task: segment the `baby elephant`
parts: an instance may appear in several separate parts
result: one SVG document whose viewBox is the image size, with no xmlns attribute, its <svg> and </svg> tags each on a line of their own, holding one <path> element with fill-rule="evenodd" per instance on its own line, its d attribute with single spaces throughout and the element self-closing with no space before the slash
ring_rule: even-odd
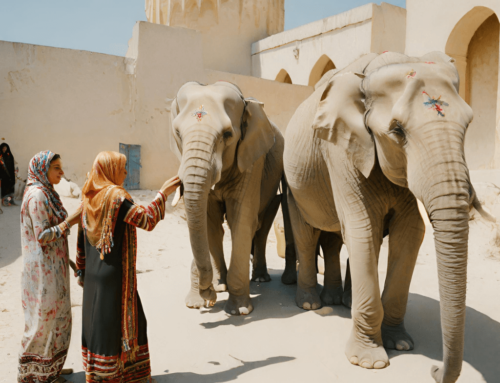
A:
<svg viewBox="0 0 500 383">
<path fill-rule="evenodd" d="M 182 86 L 172 104 L 172 129 L 180 162 L 179 176 L 183 183 L 186 213 L 194 259 L 191 270 L 191 289 L 186 298 L 186 305 L 192 309 L 216 302 L 216 292 L 229 291 L 229 298 L 225 305 L 225 311 L 234 315 L 249 314 L 253 309 L 249 294 L 249 263 L 251 251 L 253 255 L 252 280 L 262 282 L 271 281 L 266 267 L 265 250 L 267 237 L 282 198 L 277 192 L 283 173 L 284 138 L 278 129 L 268 118 L 261 102 L 254 99 L 245 99 L 238 87 L 230 83 L 221 81 L 207 86 L 192 81 Z M 231 231 L 232 245 L 231 261 L 228 270 L 224 259 L 223 248 L 223 224 L 225 215 Z"/>
</svg>

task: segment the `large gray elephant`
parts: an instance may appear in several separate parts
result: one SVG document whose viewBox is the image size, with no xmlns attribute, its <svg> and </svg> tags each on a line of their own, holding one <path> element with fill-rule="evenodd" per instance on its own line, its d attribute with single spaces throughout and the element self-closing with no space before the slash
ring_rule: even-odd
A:
<svg viewBox="0 0 500 383">
<path fill-rule="evenodd" d="M 282 198 L 277 192 L 283 173 L 283 161 L 284 139 L 278 128 L 269 120 L 260 102 L 254 99 L 245 99 L 237 85 L 221 81 L 207 86 L 191 81 L 181 87 L 171 107 L 173 133 L 181 161 L 179 174 L 184 190 L 184 200 L 194 260 L 191 269 L 191 289 L 186 298 L 186 305 L 194 309 L 216 301 L 216 292 L 229 290 L 229 298 L 225 305 L 225 311 L 234 315 L 249 314 L 253 309 L 249 294 L 249 262 L 251 252 L 253 256 L 252 280 L 262 282 L 270 281 L 266 263 L 265 252 L 267 237 Z M 232 245 L 231 262 L 228 270 L 224 259 L 223 246 L 223 227 L 225 215 L 231 231 Z"/>
<path fill-rule="evenodd" d="M 413 340 L 405 329 L 404 322 L 410 283 L 425 228 L 418 210 L 416 197 L 423 202 L 434 228 L 441 302 L 441 313 L 444 353 L 444 368 L 433 367 L 432 374 L 436 382 L 455 382 L 460 374 L 463 356 L 469 211 L 474 195 L 464 154 L 464 140 L 467 128 L 472 118 L 472 110 L 458 94 L 459 76 L 451 58 L 437 51 L 420 58 L 412 58 L 398 53 L 373 54 L 362 57 L 348 67 L 332 75 L 298 108 L 287 129 L 284 159 L 285 174 L 289 185 L 289 208 L 299 260 L 299 272 L 296 299 L 298 306 L 307 309 L 321 308 L 321 300 L 316 291 L 315 248 L 321 231 L 337 233 L 337 250 L 344 242 L 348 248 L 352 281 L 352 308 L 353 330 L 345 351 L 350 363 L 367 368 L 384 368 L 390 364 L 384 347 L 407 351 L 413 348 Z M 389 255 L 387 275 L 382 296 L 380 295 L 377 266 L 384 228 L 389 230 Z"/>
</svg>

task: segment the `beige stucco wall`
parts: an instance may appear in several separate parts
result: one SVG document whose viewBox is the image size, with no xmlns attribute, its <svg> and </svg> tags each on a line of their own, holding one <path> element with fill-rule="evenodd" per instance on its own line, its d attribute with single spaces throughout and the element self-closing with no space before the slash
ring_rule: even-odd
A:
<svg viewBox="0 0 500 383">
<path fill-rule="evenodd" d="M 277 126 L 284 133 L 289 121 L 300 104 L 313 93 L 314 88 L 309 86 L 293 85 L 247 76 L 239 75 L 223 72 L 208 70 L 207 75 L 208 83 L 212 83 L 220 80 L 227 81 L 237 84 L 243 93 L 244 97 L 252 97 L 264 103 L 264 107 L 267 115 Z"/>
<path fill-rule="evenodd" d="M 177 26 L 194 29 L 202 32 L 203 46 L 203 55 L 206 67 L 211 69 L 246 75 L 251 75 L 251 43 L 284 30 L 284 0 L 146 0 L 146 15 L 149 22 L 177 27 Z"/>
<path fill-rule="evenodd" d="M 493 15 L 478 28 L 469 45 L 467 69 L 466 90 L 466 100 L 471 106 L 474 112 L 474 118 L 468 129 L 465 146 L 466 156 L 469 166 L 474 169 L 485 169 L 494 167 L 495 140 L 496 106 L 496 99 L 498 92 L 499 43 L 500 26 L 497 16 Z"/>
<path fill-rule="evenodd" d="M 481 58 L 475 59 L 469 55 L 469 46 L 474 35 L 484 22 L 492 15 L 500 16 L 500 0 L 441 0 L 437 2 L 433 0 L 407 0 L 407 17 L 406 54 L 413 56 L 420 56 L 431 51 L 442 51 L 455 58 L 461 81 L 460 90 L 460 95 L 473 104 L 474 118 L 466 137 L 466 152 L 467 160 L 471 169 L 478 169 L 491 167 L 500 168 L 500 98 L 498 94 L 499 85 L 498 81 L 498 50 L 492 47 L 497 41 L 483 42 L 493 48 L 487 53 L 491 55 L 497 55 L 497 59 L 489 59 L 485 61 Z M 472 59 L 473 65 L 472 78 L 480 81 L 475 88 L 472 100 L 468 91 L 470 85 L 472 90 L 474 86 L 468 79 L 469 70 L 468 65 Z M 488 49 L 478 46 L 472 50 L 474 54 L 485 55 Z M 488 112 L 480 105 L 485 101 L 488 106 Z M 490 148 L 493 141 L 495 146 L 494 151 Z M 496 81 L 496 96 L 493 89 Z M 490 113 L 495 113 L 495 122 Z M 496 105 L 496 112 L 493 112 L 493 105 Z M 495 132 L 494 140 L 490 135 Z M 487 77 L 490 84 L 486 85 Z"/>
<path fill-rule="evenodd" d="M 164 180 L 176 174 L 179 161 L 170 150 L 171 133 L 170 128 L 169 100 L 173 99 L 181 85 L 188 81 L 213 82 L 219 80 L 231 81 L 240 86 L 246 97 L 252 96 L 263 101 L 270 118 L 283 130 L 295 109 L 312 92 L 312 88 L 288 85 L 245 76 L 207 70 L 203 61 L 201 33 L 190 29 L 169 27 L 140 21 L 135 25 L 126 58 L 89 52 L 0 41 L 0 143 L 3 139 L 10 144 L 22 172 L 26 171 L 29 160 L 38 151 L 49 149 L 62 155 L 67 176 L 81 185 L 97 153 L 104 150 L 119 151 L 119 143 L 141 145 L 142 164 L 141 187 L 152 189 L 160 187 Z"/>
<path fill-rule="evenodd" d="M 252 45 L 252 74 L 257 77 L 275 80 L 280 71 L 285 70 L 290 76 L 293 84 L 310 85 L 311 73 L 317 62 L 326 56 L 332 60 L 336 68 L 343 68 L 361 56 L 371 52 L 381 53 L 386 50 L 404 52 L 406 13 L 404 9 L 385 3 L 380 5 L 370 4 L 287 31 L 269 37 L 257 42 Z"/>
</svg>

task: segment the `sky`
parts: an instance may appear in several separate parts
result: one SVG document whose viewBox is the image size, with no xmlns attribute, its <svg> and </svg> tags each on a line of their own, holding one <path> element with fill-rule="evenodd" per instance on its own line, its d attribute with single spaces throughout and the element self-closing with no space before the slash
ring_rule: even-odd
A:
<svg viewBox="0 0 500 383">
<path fill-rule="evenodd" d="M 92 51 L 102 53 L 124 56 L 127 50 L 127 44 L 132 35 L 132 29 L 136 21 L 146 21 L 144 6 L 144 0 L 0 0 L 0 40 Z M 360 0 L 285 0 L 285 30 L 291 29 L 371 2 Z M 405 8 L 405 0 L 388 0 L 384 1 Z M 371 1 L 379 5 L 381 1 Z"/>
</svg>

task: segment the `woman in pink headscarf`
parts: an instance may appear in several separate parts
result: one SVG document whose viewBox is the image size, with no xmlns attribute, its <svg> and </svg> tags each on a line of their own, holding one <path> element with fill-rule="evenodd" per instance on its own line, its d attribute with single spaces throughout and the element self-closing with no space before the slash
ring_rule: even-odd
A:
<svg viewBox="0 0 500 383">
<path fill-rule="evenodd" d="M 21 211 L 21 234 L 24 269 L 22 275 L 22 301 L 25 317 L 25 327 L 19 359 L 18 383 L 53 383 L 66 381 L 60 375 L 66 358 L 71 336 L 71 310 L 69 280 L 69 258 L 67 237 L 71 225 L 79 222 L 79 211 L 69 218 L 58 195 L 53 186 L 59 183 L 64 174 L 60 156 L 49 151 L 44 151 L 34 156 L 30 162 L 27 186 L 23 199 Z"/>
</svg>

